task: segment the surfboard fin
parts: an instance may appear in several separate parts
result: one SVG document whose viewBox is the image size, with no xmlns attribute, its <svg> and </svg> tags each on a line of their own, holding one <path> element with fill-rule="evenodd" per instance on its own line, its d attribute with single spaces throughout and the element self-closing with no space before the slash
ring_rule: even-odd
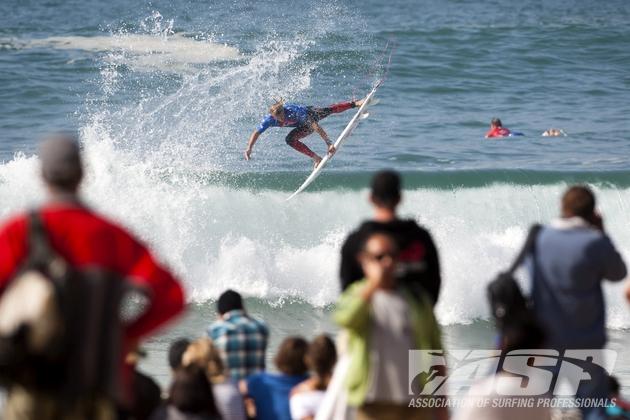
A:
<svg viewBox="0 0 630 420">
<path fill-rule="evenodd" d="M 372 98 L 368 104 L 368 106 L 372 106 L 377 104 L 380 103 L 380 98 L 373 98 L 373 100 Z"/>
</svg>

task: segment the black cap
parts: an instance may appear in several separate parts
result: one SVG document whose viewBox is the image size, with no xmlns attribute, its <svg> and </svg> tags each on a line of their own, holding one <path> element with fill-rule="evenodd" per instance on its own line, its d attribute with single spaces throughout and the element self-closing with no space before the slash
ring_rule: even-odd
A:
<svg viewBox="0 0 630 420">
<path fill-rule="evenodd" d="M 217 305 L 218 312 L 222 315 L 230 311 L 235 310 L 241 310 L 244 308 L 241 295 L 238 293 L 230 289 L 229 289 L 222 294 L 221 294 L 218 300 Z"/>
</svg>

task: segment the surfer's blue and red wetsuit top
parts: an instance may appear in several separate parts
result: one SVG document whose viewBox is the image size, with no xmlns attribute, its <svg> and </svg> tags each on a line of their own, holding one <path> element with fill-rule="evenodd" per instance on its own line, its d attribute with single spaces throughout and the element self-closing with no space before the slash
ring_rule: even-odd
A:
<svg viewBox="0 0 630 420">
<path fill-rule="evenodd" d="M 504 127 L 495 127 L 491 129 L 486 133 L 486 137 L 490 138 L 497 137 L 506 137 L 511 135 L 511 131 L 508 129 Z"/>
<path fill-rule="evenodd" d="M 319 121 L 334 113 L 339 113 L 355 107 L 355 102 L 343 102 L 320 108 L 293 104 L 286 104 L 283 106 L 285 119 L 282 123 L 271 115 L 265 117 L 257 128 L 258 133 L 261 134 L 269 127 L 294 127 L 295 129 L 290 132 L 285 141 L 289 144 L 312 133 L 313 129 L 310 123 Z"/>
<path fill-rule="evenodd" d="M 288 145 L 310 157 L 316 156 L 315 154 L 299 140 L 313 133 L 314 130 L 311 123 L 319 121 L 334 113 L 339 113 L 355 107 L 355 102 L 342 102 L 321 108 L 294 104 L 284 104 L 283 106 L 285 119 L 282 123 L 271 115 L 265 117 L 257 128 L 257 133 L 262 134 L 268 127 L 294 127 L 286 137 L 285 141 Z"/>
<path fill-rule="evenodd" d="M 257 128 L 258 133 L 261 134 L 269 127 L 296 127 L 307 124 L 309 117 L 309 110 L 307 107 L 295 104 L 286 104 L 283 106 L 285 119 L 282 123 L 276 119 L 270 114 L 265 117 Z"/>
</svg>

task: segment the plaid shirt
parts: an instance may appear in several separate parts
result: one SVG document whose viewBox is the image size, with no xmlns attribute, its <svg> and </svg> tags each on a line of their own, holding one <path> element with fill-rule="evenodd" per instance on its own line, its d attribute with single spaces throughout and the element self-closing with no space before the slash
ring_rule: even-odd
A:
<svg viewBox="0 0 630 420">
<path fill-rule="evenodd" d="M 262 321 L 249 317 L 241 310 L 234 310 L 228 312 L 220 319 L 211 324 L 208 330 L 208 334 L 219 351 L 230 372 L 231 378 L 237 380 L 244 379 L 248 376 L 265 370 L 265 354 L 269 332 L 267 325 Z"/>
</svg>

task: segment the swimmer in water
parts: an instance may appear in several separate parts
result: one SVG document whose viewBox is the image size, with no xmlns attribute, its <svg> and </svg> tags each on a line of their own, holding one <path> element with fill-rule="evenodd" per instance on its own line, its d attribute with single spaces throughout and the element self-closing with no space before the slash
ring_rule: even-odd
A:
<svg viewBox="0 0 630 420">
<path fill-rule="evenodd" d="M 485 138 L 490 138 L 507 137 L 511 135 L 511 131 L 507 128 L 503 127 L 500 118 L 493 118 L 491 121 L 490 130 L 486 133 Z"/>
<path fill-rule="evenodd" d="M 550 129 L 544 131 L 542 134 L 543 137 L 554 137 L 567 136 L 567 134 L 561 129 L 550 128 Z"/>
<path fill-rule="evenodd" d="M 359 107 L 363 104 L 364 100 L 337 103 L 323 108 L 284 103 L 282 100 L 278 100 L 269 109 L 269 114 L 263 119 L 261 123 L 251 135 L 244 153 L 245 159 L 250 160 L 253 147 L 261 134 L 269 127 L 291 127 L 293 128 L 286 137 L 285 141 L 290 146 L 299 152 L 309 157 L 313 160 L 315 169 L 322 159 L 300 140 L 311 134 L 315 131 L 320 135 L 325 142 L 327 146 L 329 154 L 334 154 L 336 150 L 331 140 L 318 122 L 332 114 L 344 112 L 349 109 Z"/>
</svg>

